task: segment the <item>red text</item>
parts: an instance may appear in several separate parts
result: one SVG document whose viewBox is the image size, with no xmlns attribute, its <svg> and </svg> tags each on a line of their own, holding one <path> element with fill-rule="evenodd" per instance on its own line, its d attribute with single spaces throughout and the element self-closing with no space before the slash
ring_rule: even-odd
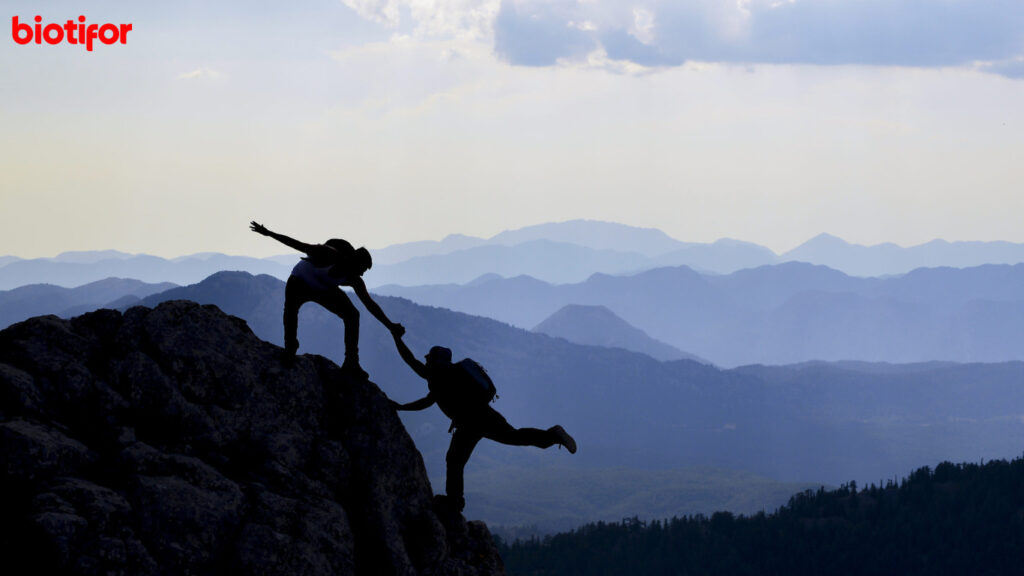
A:
<svg viewBox="0 0 1024 576">
<path fill-rule="evenodd" d="M 87 18 L 83 15 L 78 17 L 77 21 L 69 19 L 64 24 L 50 23 L 44 25 L 42 17 L 37 15 L 34 19 L 34 25 L 20 22 L 18 16 L 12 17 L 12 37 L 17 44 L 24 45 L 33 42 L 37 44 L 47 43 L 53 45 L 65 42 L 74 45 L 85 45 L 87 51 L 92 51 L 94 41 L 98 40 L 104 44 L 109 45 L 117 43 L 126 44 L 128 32 L 132 30 L 132 24 L 85 24 Z"/>
</svg>

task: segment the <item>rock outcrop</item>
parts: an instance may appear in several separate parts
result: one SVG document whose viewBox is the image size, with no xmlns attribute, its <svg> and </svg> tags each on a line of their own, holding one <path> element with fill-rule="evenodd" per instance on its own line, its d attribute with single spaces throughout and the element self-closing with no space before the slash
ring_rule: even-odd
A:
<svg viewBox="0 0 1024 576">
<path fill-rule="evenodd" d="M 336 365 L 319 356 L 300 356 L 289 366 L 280 361 L 280 349 L 255 337 L 244 322 L 215 308 L 178 300 L 153 308 L 132 308 L 123 314 L 106 309 L 65 321 L 52 316 L 31 319 L 0 332 L 0 537 L 4 566 L 29 566 L 32 573 L 97 574 L 502 574 L 504 569 L 486 527 L 435 505 L 420 455 L 382 392 L 370 382 L 348 380 Z"/>
</svg>

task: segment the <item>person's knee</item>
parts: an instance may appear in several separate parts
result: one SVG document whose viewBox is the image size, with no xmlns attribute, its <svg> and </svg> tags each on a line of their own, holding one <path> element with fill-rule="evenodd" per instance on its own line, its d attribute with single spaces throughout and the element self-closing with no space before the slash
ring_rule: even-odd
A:
<svg viewBox="0 0 1024 576">
<path fill-rule="evenodd" d="M 454 454 L 449 451 L 446 455 L 446 462 L 449 467 L 461 469 L 466 463 L 467 460 L 468 459 L 459 454 Z"/>
<path fill-rule="evenodd" d="M 349 302 L 343 302 L 339 301 L 333 306 L 331 308 L 337 316 L 341 317 L 346 323 L 356 324 L 359 320 L 359 312 L 354 305 Z"/>
</svg>

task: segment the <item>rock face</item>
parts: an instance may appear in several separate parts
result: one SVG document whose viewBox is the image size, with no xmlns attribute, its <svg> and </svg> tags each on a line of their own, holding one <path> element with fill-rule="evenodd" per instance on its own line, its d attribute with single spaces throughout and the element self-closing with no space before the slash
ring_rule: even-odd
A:
<svg viewBox="0 0 1024 576">
<path fill-rule="evenodd" d="M 123 313 L 103 310 L 66 321 L 51 316 L 31 319 L 0 332 L 0 542 L 4 566 L 31 566 L 31 573 L 98 574 L 503 574 L 503 567 L 486 526 L 435 506 L 420 455 L 382 392 L 373 383 L 347 380 L 336 365 L 319 356 L 301 356 L 290 366 L 280 362 L 280 349 L 255 337 L 244 322 L 213 307 L 178 301 Z"/>
</svg>

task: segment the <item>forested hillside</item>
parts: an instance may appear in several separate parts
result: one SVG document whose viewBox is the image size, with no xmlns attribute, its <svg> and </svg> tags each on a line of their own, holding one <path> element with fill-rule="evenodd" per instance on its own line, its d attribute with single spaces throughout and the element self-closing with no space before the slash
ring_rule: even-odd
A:
<svg viewBox="0 0 1024 576">
<path fill-rule="evenodd" d="M 833 491 L 817 490 L 798 494 L 776 512 L 746 517 L 723 513 L 650 522 L 627 520 L 617 523 L 596 523 L 548 539 L 499 544 L 509 575 L 581 575 L 668 574 L 795 575 L 912 574 L 1018 574 L 1024 545 L 1024 459 L 998 460 L 980 464 L 939 464 L 935 469 L 921 468 L 902 480 L 860 488 L 853 482 Z"/>
</svg>

